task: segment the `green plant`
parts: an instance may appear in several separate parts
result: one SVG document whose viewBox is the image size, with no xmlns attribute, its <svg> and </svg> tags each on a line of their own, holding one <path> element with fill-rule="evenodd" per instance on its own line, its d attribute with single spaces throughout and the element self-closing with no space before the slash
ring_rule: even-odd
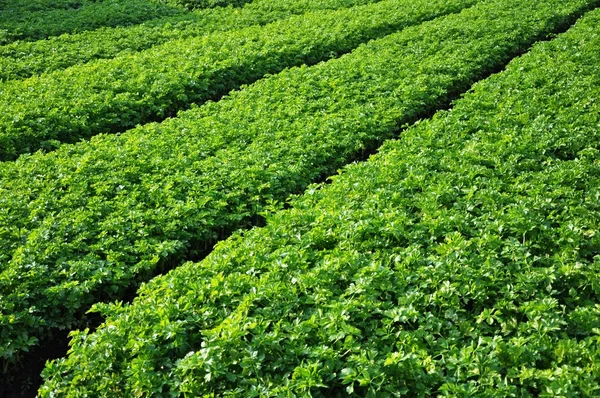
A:
<svg viewBox="0 0 600 398">
<path fill-rule="evenodd" d="M 147 0 L 104 0 L 99 2 L 91 0 L 76 0 L 72 5 L 77 7 L 67 7 L 68 3 L 61 3 L 66 7 L 59 7 L 60 4 L 55 4 L 57 7 L 38 10 L 35 2 L 30 4 L 28 0 L 20 2 L 24 7 L 9 7 L 0 9 L 0 44 L 4 45 L 19 40 L 38 40 L 57 35 L 95 29 L 102 27 L 126 26 L 169 15 L 180 14 L 184 12 L 180 8 L 155 3 Z"/>
<path fill-rule="evenodd" d="M 350 51 L 361 43 L 472 5 L 477 0 L 438 0 L 428 3 L 409 0 L 387 0 L 378 3 L 338 10 L 319 10 L 269 24 L 203 36 L 171 41 L 142 52 L 122 56 L 108 60 L 101 60 L 21 81 L 10 81 L 0 85 L 0 160 L 13 159 L 21 154 L 41 149 L 52 150 L 62 142 L 75 142 L 99 133 L 120 132 L 139 124 L 163 119 L 192 104 L 218 98 L 231 90 L 291 66 L 315 63 L 336 57 Z"/>
<path fill-rule="evenodd" d="M 135 285 L 151 274 L 209 248 L 212 243 L 293 194 L 352 160 L 365 148 L 372 148 L 398 132 L 398 126 L 414 120 L 448 102 L 450 98 L 467 89 L 476 80 L 498 68 L 541 37 L 562 28 L 594 3 L 582 0 L 547 0 L 531 5 L 515 0 L 494 0 L 365 44 L 347 56 L 311 67 L 293 68 L 262 80 L 217 102 L 193 109 L 163 123 L 144 126 L 120 135 L 102 135 L 76 145 L 66 145 L 51 154 L 35 154 L 0 166 L 0 356 L 9 363 L 18 360 L 19 353 L 37 344 L 37 339 L 55 330 L 75 327 L 90 303 L 118 298 L 125 289 Z"/>
<path fill-rule="evenodd" d="M 299 0 L 291 2 L 287 0 L 256 0 L 233 12 L 228 8 L 205 9 L 158 18 L 131 26 L 104 28 L 52 37 L 47 40 L 32 41 L 19 41 L 0 47 L 0 80 L 5 81 L 25 78 L 85 63 L 98 59 L 108 59 L 134 52 L 142 51 L 175 39 L 179 40 L 211 33 L 239 29 L 255 25 L 263 25 L 295 15 L 317 10 L 332 10 L 377 2 L 377 0 Z"/>
<path fill-rule="evenodd" d="M 190 10 L 207 8 L 222 7 L 232 6 L 235 7 L 240 7 L 252 0 L 154 0 L 158 3 L 163 3 L 183 7 Z"/>
<path fill-rule="evenodd" d="M 382 396 L 508 397 L 596 396 L 600 394 L 599 304 L 600 246 L 600 128 L 600 11 L 593 11 L 568 32 L 549 42 L 536 44 L 531 52 L 511 62 L 506 70 L 479 83 L 449 110 L 404 131 L 400 139 L 388 142 L 369 161 L 348 166 L 328 185 L 313 186 L 290 202 L 291 209 L 268 215 L 267 225 L 221 243 L 202 263 L 187 263 L 143 286 L 132 305 L 97 305 L 108 318 L 96 332 L 75 331 L 69 357 L 48 364 L 40 396 L 219 396 Z M 518 19 L 540 19 L 539 2 Z M 384 39 L 361 51 L 392 47 L 392 39 Z M 467 26 L 474 16 L 465 11 L 462 22 Z M 508 28 L 509 18 L 495 22 Z M 493 7 L 476 7 L 480 14 Z"/>
</svg>

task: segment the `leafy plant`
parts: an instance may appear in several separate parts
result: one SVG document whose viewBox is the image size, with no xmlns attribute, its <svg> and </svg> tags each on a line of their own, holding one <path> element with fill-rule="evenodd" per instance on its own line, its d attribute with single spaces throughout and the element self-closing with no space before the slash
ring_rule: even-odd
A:
<svg viewBox="0 0 600 398">
<path fill-rule="evenodd" d="M 190 10 L 207 8 L 222 7 L 231 6 L 236 7 L 240 7 L 252 0 L 153 0 L 159 3 L 174 5 L 183 7 Z"/>
<path fill-rule="evenodd" d="M 479 83 L 449 110 L 405 130 L 399 139 L 389 141 L 369 161 L 348 166 L 328 185 L 314 185 L 290 202 L 290 209 L 268 215 L 267 225 L 221 243 L 202 263 L 187 263 L 143 286 L 133 304 L 97 305 L 109 319 L 96 332 L 74 331 L 70 356 L 48 364 L 40 396 L 288 396 L 481 396 L 596 396 L 600 395 L 599 303 L 600 145 L 600 13 L 597 9 L 555 40 L 535 45 L 530 53 L 511 62 L 506 70 Z M 551 8 L 551 2 L 536 3 L 530 12 L 514 9 L 522 18 L 509 18 L 510 1 L 484 5 L 422 28 L 449 37 L 453 20 L 474 28 L 500 25 L 516 39 L 524 33 L 507 28 L 528 18 L 530 28 L 543 18 L 539 5 Z M 406 33 L 374 42 L 352 55 L 371 53 L 379 64 Z M 478 38 L 463 31 L 453 31 L 475 49 Z M 424 51 L 423 43 L 415 40 L 413 49 Z M 481 15 L 498 17 L 484 24 Z M 380 84 L 378 91 L 392 93 Z"/>
<path fill-rule="evenodd" d="M 0 13 L 19 12 L 34 12 L 45 11 L 53 9 L 75 9 L 80 7 L 89 0 L 30 0 L 26 2 L 19 0 L 0 0 Z"/>
<path fill-rule="evenodd" d="M 172 41 L 145 51 L 107 60 L 102 60 L 21 81 L 9 81 L 0 86 L 0 160 L 14 159 L 18 155 L 40 149 L 52 150 L 62 142 L 75 142 L 102 132 L 120 132 L 139 124 L 163 119 L 192 104 L 218 98 L 231 90 L 291 66 L 314 63 L 333 58 L 350 51 L 360 44 L 435 17 L 460 10 L 475 3 L 477 0 L 438 0 L 428 3 L 405 0 L 388 0 L 374 4 L 331 11 L 321 10 L 289 18 L 267 25 Z"/>
<path fill-rule="evenodd" d="M 180 14 L 184 12 L 180 8 L 155 3 L 147 0 L 105 0 L 101 1 L 85 0 L 76 0 L 70 3 L 57 1 L 56 7 L 45 8 L 41 10 L 37 9 L 40 4 L 35 2 L 31 3 L 27 0 L 20 3 L 26 6 L 14 7 L 10 4 L 5 8 L 0 9 L 0 44 L 4 45 L 19 40 L 38 40 L 57 35 L 105 27 L 125 26 L 139 23 L 144 21 L 169 15 Z"/>
<path fill-rule="evenodd" d="M 467 89 L 477 79 L 498 68 L 535 41 L 565 26 L 594 3 L 581 0 L 548 0 L 531 5 L 515 0 L 495 0 L 410 28 L 362 46 L 347 56 L 311 67 L 292 68 L 262 80 L 217 102 L 193 109 L 163 123 L 140 127 L 120 135 L 102 135 L 76 145 L 64 145 L 54 153 L 26 156 L 13 163 L 0 163 L 0 357 L 11 363 L 18 359 L 19 353 L 37 344 L 36 340 L 57 330 L 75 327 L 90 303 L 118 298 L 123 291 L 163 268 L 210 248 L 213 242 L 284 200 L 321 177 L 329 175 L 364 151 L 397 134 L 398 126 L 414 120 L 448 102 L 449 98 Z M 333 245 L 325 229 L 314 247 L 328 248 Z M 441 199 L 450 201 L 452 197 L 444 194 Z M 307 362 L 309 375 L 314 364 Z M 361 229 L 366 239 L 371 232 Z"/>
<path fill-rule="evenodd" d="M 150 20 L 133 26 L 104 28 L 52 37 L 47 40 L 33 41 L 19 41 L 0 47 L 0 80 L 12 80 L 26 78 L 43 73 L 65 69 L 70 66 L 81 64 L 98 59 L 108 59 L 134 52 L 145 50 L 172 40 L 204 35 L 213 32 L 221 32 L 256 25 L 262 25 L 310 11 L 346 8 L 358 5 L 373 3 L 379 0 L 297 0 L 293 2 L 286 0 L 256 0 L 233 12 L 228 8 L 205 9 L 187 13 L 180 13 Z"/>
</svg>

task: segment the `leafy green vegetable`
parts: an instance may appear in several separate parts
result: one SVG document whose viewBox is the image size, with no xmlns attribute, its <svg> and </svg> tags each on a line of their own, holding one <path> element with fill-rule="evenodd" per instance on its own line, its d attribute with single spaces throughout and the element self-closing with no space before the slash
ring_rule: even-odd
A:
<svg viewBox="0 0 600 398">
<path fill-rule="evenodd" d="M 28 12 L 45 11 L 53 9 L 74 9 L 82 6 L 90 0 L 30 0 L 26 1 L 20 0 L 0 0 L 0 15 L 9 12 Z"/>
<path fill-rule="evenodd" d="M 143 126 L 120 135 L 102 135 L 76 145 L 64 145 L 56 152 L 23 157 L 13 163 L 0 163 L 0 355 L 6 363 L 18 360 L 19 354 L 56 330 L 73 327 L 91 303 L 120 297 L 120 293 L 169 263 L 174 264 L 206 248 L 227 231 L 246 225 L 247 221 L 323 176 L 330 175 L 339 167 L 353 159 L 360 151 L 395 135 L 399 125 L 410 122 L 448 102 L 451 97 L 467 89 L 473 81 L 494 70 L 547 34 L 563 28 L 595 2 L 580 0 L 546 0 L 533 5 L 514 0 L 494 0 L 368 43 L 347 56 L 311 67 L 293 68 L 262 80 L 217 102 L 193 109 L 163 123 Z"/>
<path fill-rule="evenodd" d="M 100 1 L 84 0 L 74 2 L 74 7 L 59 7 L 40 10 L 36 10 L 35 3 L 25 7 L 11 7 L 0 9 L 0 44 L 4 45 L 19 40 L 37 40 L 52 36 L 85 30 L 92 30 L 100 27 L 113 26 L 122 26 L 136 24 L 148 20 L 169 15 L 184 13 L 180 8 L 159 4 L 146 0 L 106 0 Z M 21 0 L 25 3 L 30 0 Z"/>
<path fill-rule="evenodd" d="M 268 216 L 267 225 L 222 243 L 201 263 L 188 263 L 145 285 L 132 305 L 97 306 L 110 317 L 97 332 L 74 332 L 70 356 L 48 364 L 40 396 L 245 396 L 334 396 L 567 397 L 600 395 L 600 300 L 600 101 L 600 9 L 551 42 L 536 44 L 530 53 L 512 62 L 505 71 L 479 83 L 450 110 L 404 131 L 400 139 L 386 143 L 370 161 L 346 167 L 328 186 L 311 186 L 305 194 L 291 201 L 291 209 Z M 540 3 L 549 8 L 553 2 L 537 2 L 530 10 L 513 10 L 520 18 L 498 18 L 480 26 L 487 27 L 497 23 L 507 28 L 520 20 L 541 20 Z M 463 13 L 463 25 L 478 24 L 476 15 Z M 384 39 L 368 48 L 373 50 L 391 46 L 393 41 Z M 421 42 L 412 42 L 415 49 L 424 50 Z M 522 37 L 523 31 L 513 30 L 514 37 Z"/>
<path fill-rule="evenodd" d="M 33 42 L 20 41 L 0 47 L 0 81 L 24 78 L 89 62 L 95 59 L 108 59 L 125 54 L 144 50 L 171 40 L 203 35 L 211 32 L 233 30 L 255 25 L 262 25 L 312 10 L 346 8 L 358 5 L 373 3 L 380 0 L 298 0 L 291 2 L 287 0 L 256 0 L 233 12 L 228 8 L 206 9 L 154 19 L 138 25 L 112 28 L 106 28 L 63 35 Z"/>
<path fill-rule="evenodd" d="M 190 10 L 207 8 L 222 7 L 231 6 L 235 7 L 239 7 L 252 0 L 153 0 L 159 3 L 168 4 L 183 7 Z"/>
<path fill-rule="evenodd" d="M 317 11 L 293 17 L 267 25 L 172 41 L 145 51 L 108 60 L 102 60 L 22 81 L 10 81 L 0 85 L 0 160 L 12 159 L 20 154 L 44 148 L 48 150 L 53 149 L 61 142 L 75 142 L 102 132 L 119 132 L 143 123 L 175 115 L 176 111 L 188 107 L 192 103 L 217 98 L 240 86 L 294 65 L 311 64 L 338 56 L 373 38 L 380 37 L 411 25 L 470 6 L 478 0 L 436 0 L 430 3 L 407 0 L 387 0 L 379 3 L 332 11 Z"/>
</svg>

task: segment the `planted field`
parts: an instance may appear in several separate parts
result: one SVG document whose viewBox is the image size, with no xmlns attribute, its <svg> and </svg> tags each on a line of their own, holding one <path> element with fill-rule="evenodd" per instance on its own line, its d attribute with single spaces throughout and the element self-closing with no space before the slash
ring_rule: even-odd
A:
<svg viewBox="0 0 600 398">
<path fill-rule="evenodd" d="M 285 0 L 256 0 L 233 12 L 228 8 L 212 8 L 189 13 L 178 13 L 174 15 L 154 19 L 144 23 L 125 27 L 107 28 L 62 35 L 43 40 L 30 42 L 20 41 L 0 47 L 0 81 L 26 78 L 46 72 L 65 69 L 70 66 L 81 64 L 97 59 L 109 59 L 117 56 L 147 49 L 172 40 L 179 40 L 210 33 L 233 30 L 255 25 L 262 25 L 310 11 L 323 10 L 332 10 L 377 2 L 379 0 L 299 0 L 292 2 Z"/>
<path fill-rule="evenodd" d="M 401 139 L 388 142 L 367 162 L 345 168 L 330 186 L 314 186 L 291 202 L 292 208 L 268 217 L 267 225 L 221 244 L 205 261 L 182 266 L 144 286 L 132 306 L 100 306 L 109 319 L 95 334 L 76 333 L 70 357 L 46 368 L 48 380 L 42 391 L 92 395 L 107 390 L 135 396 L 144 392 L 228 395 L 256 391 L 256 395 L 373 396 L 395 395 L 508 396 L 519 395 L 600 395 L 600 352 L 595 331 L 600 325 L 597 301 L 600 264 L 597 230 L 600 219 L 600 164 L 598 155 L 600 132 L 600 49 L 600 12 L 595 12 L 552 42 L 534 46 L 531 53 L 511 63 L 505 71 L 478 84 L 448 111 L 403 132 Z"/>
<path fill-rule="evenodd" d="M 76 146 L 66 146 L 49 155 L 40 154 L 0 165 L 2 215 L 8 225 L 0 241 L 3 265 L 0 275 L 0 292 L 5 296 L 0 308 L 10 309 L 13 316 L 2 321 L 7 327 L 1 341 L 6 358 L 37 342 L 36 336 L 73 325 L 81 309 L 100 298 L 114 297 L 139 277 L 172 261 L 179 261 L 262 211 L 272 200 L 283 200 L 320 177 L 328 175 L 365 149 L 393 136 L 399 126 L 447 102 L 450 93 L 465 90 L 474 80 L 502 65 L 521 48 L 553 30 L 586 3 L 576 1 L 560 7 L 559 1 L 550 1 L 525 18 L 514 18 L 521 10 L 516 6 L 507 10 L 488 3 L 401 32 L 373 42 L 340 59 L 312 67 L 292 69 L 259 82 L 216 103 L 194 109 L 166 122 L 142 127 L 117 136 L 106 135 Z"/>
<path fill-rule="evenodd" d="M 104 60 L 20 81 L 11 81 L 0 85 L 0 129 L 0 160 L 11 159 L 21 154 L 44 148 L 51 149 L 61 142 L 74 142 L 101 132 L 118 132 L 142 123 L 164 118 L 192 104 L 214 99 L 245 83 L 250 83 L 270 73 L 276 73 L 287 67 L 303 64 L 312 64 L 338 56 L 371 39 L 377 38 L 401 29 L 472 5 L 476 0 L 443 0 L 415 3 L 411 0 L 387 0 L 378 3 L 338 10 L 310 12 L 264 26 L 258 26 L 169 42 L 145 51 L 108 60 Z"/>
<path fill-rule="evenodd" d="M 5 44 L 20 40 L 37 40 L 66 33 L 90 30 L 107 26 L 123 26 L 135 24 L 151 19 L 184 12 L 180 8 L 155 3 L 150 0 L 84 0 L 71 3 L 63 2 L 53 2 L 59 7 L 51 7 L 40 9 L 27 1 L 23 0 L 19 3 L 13 2 L 0 8 L 0 44 Z M 29 7 L 18 6 L 13 8 L 13 4 L 24 4 L 29 4 Z"/>
<path fill-rule="evenodd" d="M 23 357 L 65 330 L 72 330 L 72 348 L 64 358 L 47 363 L 40 396 L 594 396 L 600 394 L 600 373 L 596 334 L 598 323 L 599 206 L 600 63 L 599 0 L 546 0 L 534 3 L 511 0 L 416 2 L 385 0 L 331 11 L 313 9 L 270 24 L 181 39 L 136 53 L 3 84 L 1 88 L 43 82 L 53 88 L 38 97 L 55 111 L 54 130 L 77 131 L 70 105 L 68 78 L 90 76 L 79 88 L 82 100 L 95 93 L 111 93 L 109 117 L 123 124 L 98 124 L 90 140 L 0 163 L 0 355 L 5 374 L 23 367 Z M 153 104 L 166 115 L 214 97 L 203 93 L 240 87 L 216 102 L 204 102 L 159 123 L 148 123 L 116 135 L 115 131 L 158 117 L 136 114 L 137 122 L 122 121 Z M 74 331 L 87 325 L 86 310 L 93 307 L 106 321 L 96 330 Z M 120 65 L 134 65 L 133 59 L 149 63 L 148 72 L 132 69 L 119 81 Z M 141 286 L 130 305 L 119 302 L 152 276 L 176 268 Z M 197 261 L 234 230 L 253 226 L 251 231 L 234 233 L 202 261 Z M 35 137 L 37 121 L 25 116 L 21 120 Z M 313 185 L 354 160 L 327 184 Z M 101 94 L 85 103 L 90 109 L 100 105 Z M 465 92 L 448 110 L 429 117 Z M 31 96 L 20 107 L 38 107 Z M 180 53 L 176 63 L 163 55 Z M 377 156 L 365 158 L 383 143 Z"/>
</svg>

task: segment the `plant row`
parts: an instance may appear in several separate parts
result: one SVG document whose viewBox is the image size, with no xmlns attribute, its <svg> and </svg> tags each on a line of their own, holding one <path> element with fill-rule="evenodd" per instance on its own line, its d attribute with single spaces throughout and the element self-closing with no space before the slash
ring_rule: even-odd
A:
<svg viewBox="0 0 600 398">
<path fill-rule="evenodd" d="M 187 264 L 145 285 L 132 305 L 98 306 L 109 318 L 96 332 L 74 332 L 69 357 L 47 365 L 41 396 L 108 396 L 107 392 L 125 396 L 338 396 L 565 397 L 600 395 L 599 301 L 600 265 L 600 129 L 600 33 L 600 12 L 594 12 L 553 42 L 536 45 L 530 54 L 512 62 L 507 70 L 476 85 L 454 108 L 404 131 L 400 139 L 386 143 L 370 161 L 346 167 L 328 186 L 315 186 L 291 202 L 291 208 L 268 217 L 267 226 L 223 242 L 204 262 Z M 531 10 L 520 15 L 525 18 L 537 11 Z"/>
<path fill-rule="evenodd" d="M 8 10 L 0 12 L 0 44 L 4 45 L 19 40 L 36 40 L 68 33 L 95 29 L 101 27 L 110 27 L 136 24 L 148 20 L 184 12 L 181 8 L 158 4 L 148 0 L 105 0 L 101 1 L 83 1 L 81 7 L 68 9 L 49 9 L 45 11 Z"/>
<path fill-rule="evenodd" d="M 330 175 L 362 151 L 394 135 L 399 125 L 410 122 L 448 102 L 449 98 L 467 89 L 475 80 L 496 69 L 538 39 L 565 26 L 593 3 L 585 0 L 547 0 L 530 5 L 514 0 L 494 0 L 369 43 L 342 58 L 310 67 L 293 68 L 260 81 L 219 101 L 191 110 L 161 124 L 143 126 L 120 135 L 102 135 L 76 145 L 65 145 L 55 152 L 24 157 L 13 163 L 0 163 L 0 305 L 0 354 L 5 364 L 18 359 L 20 352 L 36 345 L 39 338 L 51 336 L 55 330 L 73 327 L 90 303 L 117 298 L 123 291 L 155 272 L 203 252 L 209 244 L 269 208 L 323 176 Z"/>
<path fill-rule="evenodd" d="M 21 81 L 9 81 L 0 86 L 0 159 L 5 160 L 42 148 L 51 149 L 63 142 L 75 142 L 99 133 L 122 131 L 142 123 L 175 115 L 176 111 L 197 103 L 216 98 L 245 83 L 249 83 L 290 66 L 315 63 L 338 56 L 373 38 L 380 37 L 411 25 L 470 6 L 478 0 L 427 1 L 387 0 L 382 2 L 347 9 L 310 12 L 270 24 L 169 42 L 142 52 L 107 60 L 102 60 Z"/>
<path fill-rule="evenodd" d="M 231 6 L 236 7 L 240 7 L 252 0 L 152 0 L 158 3 L 172 5 L 182 7 L 189 10 L 199 9 Z"/>
<path fill-rule="evenodd" d="M 108 59 L 121 55 L 144 50 L 172 40 L 204 35 L 212 32 L 239 29 L 254 25 L 263 25 L 298 14 L 313 10 L 347 8 L 352 6 L 373 3 L 379 0 L 305 0 L 291 2 L 287 0 L 256 0 L 244 7 L 234 11 L 229 8 L 216 8 L 158 18 L 138 25 L 112 28 L 104 28 L 67 35 L 63 35 L 33 42 L 19 41 L 0 47 L 0 81 L 26 78 L 43 73 L 58 70 L 97 59 Z"/>
<path fill-rule="evenodd" d="M 91 0 L 30 0 L 26 1 L 20 0 L 0 0 L 0 13 L 13 12 L 27 12 L 46 11 L 52 9 L 72 9 L 81 7 L 85 3 L 89 2 Z"/>
</svg>

